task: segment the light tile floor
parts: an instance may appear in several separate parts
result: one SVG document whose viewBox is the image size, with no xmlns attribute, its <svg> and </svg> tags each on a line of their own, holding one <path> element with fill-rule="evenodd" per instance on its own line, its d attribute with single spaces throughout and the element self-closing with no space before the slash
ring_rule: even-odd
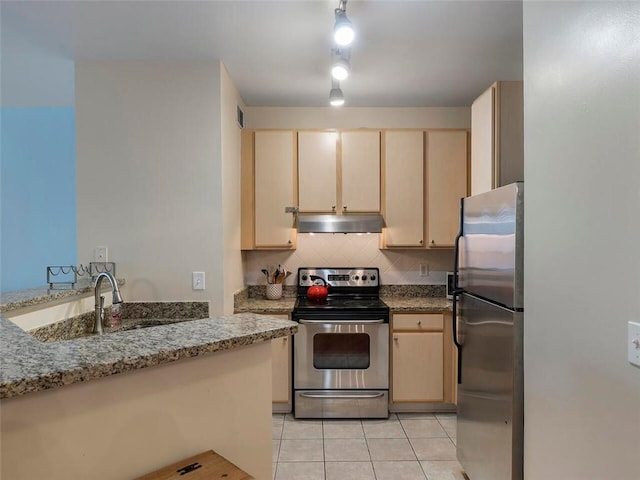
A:
<svg viewBox="0 0 640 480">
<path fill-rule="evenodd" d="M 456 414 L 391 414 L 388 420 L 295 420 L 291 414 L 273 414 L 273 480 L 464 480 L 461 465 L 457 462 L 455 453 Z"/>
</svg>

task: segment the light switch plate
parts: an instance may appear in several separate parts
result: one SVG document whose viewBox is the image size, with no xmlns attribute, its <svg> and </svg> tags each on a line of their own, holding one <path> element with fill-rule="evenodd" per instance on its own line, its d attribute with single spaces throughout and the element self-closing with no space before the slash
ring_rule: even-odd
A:
<svg viewBox="0 0 640 480">
<path fill-rule="evenodd" d="M 640 323 L 628 321 L 628 360 L 632 365 L 640 366 Z"/>
<path fill-rule="evenodd" d="M 205 272 L 192 272 L 192 289 L 195 290 L 205 290 Z"/>
</svg>

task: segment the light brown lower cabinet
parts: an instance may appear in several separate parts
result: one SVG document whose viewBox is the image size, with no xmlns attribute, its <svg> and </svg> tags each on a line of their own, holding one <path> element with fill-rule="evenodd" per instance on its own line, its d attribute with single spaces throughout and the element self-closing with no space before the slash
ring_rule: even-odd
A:
<svg viewBox="0 0 640 480">
<path fill-rule="evenodd" d="M 291 337 L 283 337 L 271 340 L 272 364 L 272 409 L 274 413 L 287 413 L 291 411 L 292 402 L 291 398 L 292 370 L 291 366 L 292 356 L 292 341 Z M 286 320 L 290 319 L 288 315 L 278 315 L 270 314 L 268 315 Z"/>
<path fill-rule="evenodd" d="M 437 410 L 439 406 L 450 409 L 455 402 L 456 377 L 454 372 L 456 355 L 451 333 L 451 316 L 440 313 L 394 313 L 391 320 L 391 411 L 411 411 L 412 407 L 419 411 L 431 408 Z"/>
</svg>

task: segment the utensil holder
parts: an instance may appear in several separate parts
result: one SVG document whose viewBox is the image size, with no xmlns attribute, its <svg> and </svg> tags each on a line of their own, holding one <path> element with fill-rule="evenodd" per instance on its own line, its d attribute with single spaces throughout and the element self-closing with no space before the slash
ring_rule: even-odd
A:
<svg viewBox="0 0 640 480">
<path fill-rule="evenodd" d="M 270 300 L 277 300 L 281 298 L 282 296 L 283 289 L 282 288 L 282 284 L 267 284 L 266 287 L 266 298 Z"/>
</svg>

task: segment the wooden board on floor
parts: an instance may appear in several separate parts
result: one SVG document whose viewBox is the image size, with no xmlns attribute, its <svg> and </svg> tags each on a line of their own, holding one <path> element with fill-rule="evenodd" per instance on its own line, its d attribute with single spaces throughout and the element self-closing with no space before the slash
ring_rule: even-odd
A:
<svg viewBox="0 0 640 480">
<path fill-rule="evenodd" d="M 225 480 L 253 480 L 254 478 L 215 452 L 210 450 L 165 467 L 157 471 L 138 478 L 135 480 L 176 480 L 180 479 L 189 480 L 211 480 L 223 478 Z"/>
</svg>

